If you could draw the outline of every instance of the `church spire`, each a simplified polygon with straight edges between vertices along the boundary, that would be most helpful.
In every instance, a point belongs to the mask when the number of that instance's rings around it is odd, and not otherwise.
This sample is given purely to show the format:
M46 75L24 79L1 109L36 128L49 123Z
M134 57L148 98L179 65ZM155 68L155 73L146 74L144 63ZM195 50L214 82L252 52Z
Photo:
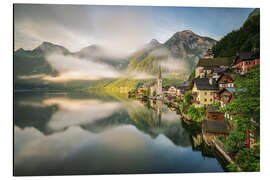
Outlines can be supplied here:
M159 64L159 71L158 78L161 79L161 66Z

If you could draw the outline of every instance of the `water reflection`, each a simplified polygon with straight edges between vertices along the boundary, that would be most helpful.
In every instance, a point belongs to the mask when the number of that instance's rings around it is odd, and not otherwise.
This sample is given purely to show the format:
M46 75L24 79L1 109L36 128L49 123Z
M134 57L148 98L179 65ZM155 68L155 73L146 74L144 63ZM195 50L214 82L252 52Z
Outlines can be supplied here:
M187 172L213 172L224 171L215 158L205 157L200 150L201 146L199 127L187 125L175 112L169 111L167 107L160 101L154 102L153 101L143 102L136 101L116 96L102 98L98 95L59 95L48 94L36 95L25 95L15 94L15 116L14 145L15 151L14 155L15 171L16 175L94 174L131 173L154 173Z

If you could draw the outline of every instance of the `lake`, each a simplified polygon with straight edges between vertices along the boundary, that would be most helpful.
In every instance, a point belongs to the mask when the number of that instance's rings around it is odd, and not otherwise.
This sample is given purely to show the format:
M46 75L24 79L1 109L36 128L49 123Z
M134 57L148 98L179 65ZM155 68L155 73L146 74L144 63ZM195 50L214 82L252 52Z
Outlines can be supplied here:
M114 174L153 173L187 173L210 172L221 172L225 171L221 164L202 142L201 129L200 125L192 123L185 122L177 112L167 106L160 101L153 101L141 102L137 100L129 99L124 95L112 95L105 93L45 93L30 92L26 93L15 93L14 98L14 175L69 175Z

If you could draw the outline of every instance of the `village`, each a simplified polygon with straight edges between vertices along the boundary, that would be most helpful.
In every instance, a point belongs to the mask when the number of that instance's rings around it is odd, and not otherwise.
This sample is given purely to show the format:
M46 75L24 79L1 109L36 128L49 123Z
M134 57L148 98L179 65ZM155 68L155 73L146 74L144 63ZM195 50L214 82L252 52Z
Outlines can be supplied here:
M143 100L160 101L173 107L180 112L182 117L187 121L193 121L201 123L203 140L209 146L214 147L229 163L234 163L234 158L232 154L226 150L221 140L226 139L235 127L237 123L233 117L231 112L221 110L230 104L235 98L237 93L241 93L242 89L236 87L235 80L238 76L242 76L248 72L252 71L255 67L260 65L260 55L255 51L249 52L237 53L233 59L231 58L222 57L214 58L214 55L211 49L208 49L204 57L199 60L194 71L194 77L189 81L185 81L181 84L177 85L178 84L162 87L162 72L160 66L157 81L154 85L143 84L134 91L130 92L128 96ZM256 130L246 129L247 136L245 146L250 149L255 147L256 139ZM236 169L241 172L241 169L237 165Z

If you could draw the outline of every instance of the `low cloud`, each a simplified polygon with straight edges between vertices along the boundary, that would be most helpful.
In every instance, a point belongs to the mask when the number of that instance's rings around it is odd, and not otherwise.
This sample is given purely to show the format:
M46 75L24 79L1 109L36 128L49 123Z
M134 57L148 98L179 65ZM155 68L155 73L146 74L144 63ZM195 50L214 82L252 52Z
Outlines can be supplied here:
M179 59L170 58L170 59L163 61L161 61L160 66L161 64L161 68L166 70L169 71L176 71L180 73L188 73L188 72L190 68L189 66L190 66L187 61Z
M47 60L52 66L55 69L59 72L59 75L55 77L49 76L44 76L43 79L45 80L59 82L63 81L76 80L97 80L105 78L117 78L121 76L122 75L113 68L113 67L106 64L98 63L90 60L82 59L71 56L67 56L56 54L47 57Z

